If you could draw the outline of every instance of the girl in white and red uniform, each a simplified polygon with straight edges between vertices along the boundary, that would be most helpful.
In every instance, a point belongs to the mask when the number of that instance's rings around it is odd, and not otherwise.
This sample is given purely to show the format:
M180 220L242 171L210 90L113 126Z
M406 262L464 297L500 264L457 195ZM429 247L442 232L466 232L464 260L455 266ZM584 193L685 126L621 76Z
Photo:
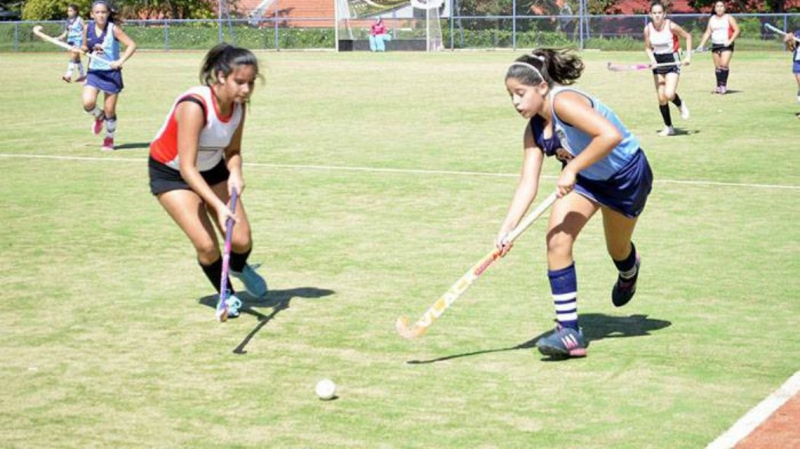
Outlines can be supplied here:
M734 43L740 32L736 19L732 16L726 13L725 3L721 0L719 0L714 3L713 13L709 19L707 27L699 45L697 49L702 49L710 37L712 44L712 50L715 67L715 72L717 85L713 93L724 94L727 92L727 82L729 75L729 66L734 48Z
M242 201L238 201L235 212L230 211L228 203L233 190L241 195L245 186L242 173L241 146L246 104L253 91L255 79L260 77L257 58L250 51L223 43L212 48L206 55L201 72L202 86L194 87L179 96L150 146L149 173L151 190L161 205L189 238L195 248L198 261L207 277L219 292L222 274L222 260L214 221L222 234L229 216L235 221L231 240L230 273L244 283L246 289L254 296L263 297L267 294L267 283L246 262L252 248L251 229ZM238 317L241 302L231 287L231 295L227 298L228 317Z
M659 107L665 127L658 135L665 136L675 135L668 102L673 102L680 110L681 118L688 119L690 114L687 106L678 95L677 90L681 65L688 65L691 60L692 36L681 27L667 18L664 6L659 0L655 0L650 7L651 22L644 28L645 49L650 61L654 64L674 63L674 65L663 66L653 68L653 78L659 103ZM687 56L685 60L681 62L679 36L686 40Z

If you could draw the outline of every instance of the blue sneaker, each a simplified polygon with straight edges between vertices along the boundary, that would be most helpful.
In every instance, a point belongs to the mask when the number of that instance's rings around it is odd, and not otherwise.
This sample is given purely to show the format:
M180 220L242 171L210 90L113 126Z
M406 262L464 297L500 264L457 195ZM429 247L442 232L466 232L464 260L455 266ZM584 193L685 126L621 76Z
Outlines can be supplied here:
M242 282L249 293L255 297L262 298L266 296L268 291L268 287L266 282L249 264L245 264L242 272L237 272L233 270L230 270L230 274Z
M612 303L617 307L621 307L627 304L633 297L636 291L636 286L639 273L639 268L641 264L641 257L637 254L636 264L635 262L636 269L636 273L631 279L623 279L620 275L612 290Z
M235 318L239 317L242 304L241 300L235 295L229 295L225 301L218 301L216 309L216 316L219 322L225 322L229 318Z
M536 342L536 346L541 354L553 357L561 358L572 357L585 357L588 344L585 339L581 330L577 331L571 328L563 327L559 324L554 331L554 332L547 336L542 338Z

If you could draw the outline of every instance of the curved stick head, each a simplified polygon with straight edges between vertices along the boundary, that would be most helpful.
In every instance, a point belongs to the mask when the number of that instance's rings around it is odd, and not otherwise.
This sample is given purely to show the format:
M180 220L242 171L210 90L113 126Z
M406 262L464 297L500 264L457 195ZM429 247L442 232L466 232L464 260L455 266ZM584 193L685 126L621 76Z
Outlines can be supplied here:
M406 316L402 316L397 319L396 325L396 329L399 335L407 339L412 339L416 338L420 336L425 333L426 328L417 326L411 327L409 325L409 320Z
M40 31L44 28L42 26L38 25L37 25L33 27L33 32L35 33Z

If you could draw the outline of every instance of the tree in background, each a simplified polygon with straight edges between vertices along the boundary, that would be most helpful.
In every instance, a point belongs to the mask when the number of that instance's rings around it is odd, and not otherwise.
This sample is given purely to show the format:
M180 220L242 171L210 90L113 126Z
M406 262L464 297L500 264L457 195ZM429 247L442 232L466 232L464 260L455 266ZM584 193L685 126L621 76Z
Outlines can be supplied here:
M217 15L217 8L218 2L215 0L129 0L124 2L120 7L120 11L123 17L151 18L168 19L202 19L215 18ZM230 5L232 2L226 2Z
M178 19L203 19L217 17L217 0L131 0L119 1L109 0L112 8L116 10L122 19L142 19L155 18ZM88 18L88 12L91 6L92 0L24 0L22 8L22 20L59 20L65 18L67 5L74 2L79 8L84 18ZM233 9L232 2L228 1L229 9Z

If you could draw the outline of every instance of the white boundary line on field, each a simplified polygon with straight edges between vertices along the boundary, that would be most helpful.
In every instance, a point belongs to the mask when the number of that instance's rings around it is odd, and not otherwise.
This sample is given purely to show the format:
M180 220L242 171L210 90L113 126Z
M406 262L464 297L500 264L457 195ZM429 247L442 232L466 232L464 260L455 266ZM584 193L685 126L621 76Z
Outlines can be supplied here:
M518 174L463 171L417 169L383 168L348 166L332 166L307 164L294 164L260 163L246 162L245 166L300 170L351 171L377 173L417 174L434 175L465 176L504 177L518 178ZM737 187L775 189L800 190L800 185L785 185L723 182L696 180L681 180L655 179L655 184L670 184L704 186ZM146 163L146 160L138 158L106 157L21 154L0 153L0 157L8 158L61 160L74 161L102 161ZM545 174L544 178L555 178Z
M751 433L785 403L800 391L800 370L791 377L779 388L741 418L727 431L721 435L707 446L706 449L728 449L732 448Z

